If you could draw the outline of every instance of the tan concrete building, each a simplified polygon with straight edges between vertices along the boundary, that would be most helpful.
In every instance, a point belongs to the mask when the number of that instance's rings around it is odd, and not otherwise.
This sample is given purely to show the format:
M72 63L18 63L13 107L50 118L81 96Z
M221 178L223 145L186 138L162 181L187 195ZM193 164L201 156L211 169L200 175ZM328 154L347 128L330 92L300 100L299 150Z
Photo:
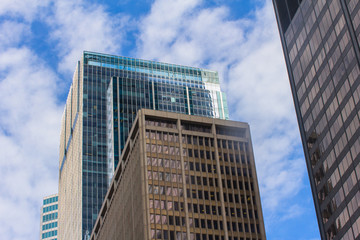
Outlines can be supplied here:
M216 240L221 239L244 240L262 240L266 239L259 192L249 128L248 124L239 122L216 119L143 109L139 111L131 130L114 176L91 235L91 240L120 239L203 239Z

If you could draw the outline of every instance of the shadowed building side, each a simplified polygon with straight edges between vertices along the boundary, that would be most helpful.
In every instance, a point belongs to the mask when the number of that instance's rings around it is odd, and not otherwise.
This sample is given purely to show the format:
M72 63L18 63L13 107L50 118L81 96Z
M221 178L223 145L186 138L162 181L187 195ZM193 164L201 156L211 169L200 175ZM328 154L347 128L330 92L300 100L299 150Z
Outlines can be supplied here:
M321 235L322 239L358 239L360 234L360 136L359 116L360 108L360 76L359 72L360 60L360 1L353 0L273 0L276 15L296 111L316 210Z

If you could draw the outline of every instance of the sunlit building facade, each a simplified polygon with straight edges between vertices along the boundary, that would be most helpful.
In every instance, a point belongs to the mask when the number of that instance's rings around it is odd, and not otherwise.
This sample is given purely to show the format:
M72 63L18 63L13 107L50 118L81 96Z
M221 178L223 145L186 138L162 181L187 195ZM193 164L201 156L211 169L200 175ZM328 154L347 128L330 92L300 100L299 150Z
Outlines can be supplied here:
M59 178L59 239L88 239L90 235L97 216L115 169L117 165L129 131L138 110L144 108L226 119L228 118L228 112L225 94L220 89L218 73L213 71L177 65L90 52L84 52L81 59L78 63L67 99L62 120L62 127L60 139Z
M58 196L59 195L55 194L43 198L43 204L41 209L40 220L40 240L57 240L58 230Z
M266 240L258 185L249 128L248 124L239 122L152 110L142 109L138 113L124 148L118 165L91 235L91 240L122 239L164 239L173 240L177 239L204 240Z
M322 239L344 239L351 240L360 238L360 142L359 114L360 110L360 76L359 72L360 60L359 44L360 40L360 1L356 0L273 0L286 62L297 115L318 221Z

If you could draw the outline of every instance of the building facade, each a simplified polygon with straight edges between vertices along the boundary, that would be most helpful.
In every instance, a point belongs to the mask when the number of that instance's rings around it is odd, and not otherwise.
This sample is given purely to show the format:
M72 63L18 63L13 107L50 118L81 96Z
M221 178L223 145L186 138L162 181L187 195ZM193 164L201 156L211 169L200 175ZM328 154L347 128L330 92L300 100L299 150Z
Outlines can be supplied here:
M59 239L88 239L105 195L132 123L138 109L145 108L227 119L228 113L225 94L221 92L217 72L196 68L131 58L88 52L84 52L82 58L77 65L67 100L62 120L62 127L60 139L59 176Z
M185 239L222 240L226 239L237 240L262 240L266 239L250 133L248 124L244 123L182 114L142 109L138 113L120 159L91 236L91 240L120 239Z
M40 220L40 240L57 240L58 230L58 196L59 195L55 194L43 198L43 205L41 209Z
M359 118L360 106L360 76L359 72L360 60L360 2L356 0L273 0L286 62L300 130L316 211L322 239L359 239L360 229L360 167L359 163L360 141Z

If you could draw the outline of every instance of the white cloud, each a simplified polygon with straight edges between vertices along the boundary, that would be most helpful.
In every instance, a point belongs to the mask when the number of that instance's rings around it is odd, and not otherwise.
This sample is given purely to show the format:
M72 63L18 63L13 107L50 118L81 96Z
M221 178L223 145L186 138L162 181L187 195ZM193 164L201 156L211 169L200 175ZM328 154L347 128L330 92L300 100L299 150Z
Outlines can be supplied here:
M7 48L5 47L15 46L21 42L26 35L27 37L30 33L30 27L26 24L20 22L12 21L7 20L7 21L2 22L0 25L0 33L1 31L0 38L0 49Z
M302 183L305 173L305 165L302 156L298 130L289 86L271 1L262 1L252 17L236 20L230 19L230 9L225 7L207 8L202 8L202 2L198 1L189 2L157 0L153 5L150 14L143 18L140 24L140 30L137 55L142 58L148 58L163 61L203 67L219 71L222 83L222 88L227 92L231 118L250 123L259 178L260 182L263 204L265 211L273 211L284 206L279 203L296 195L302 187ZM180 9L176 14L171 14L176 7Z
M121 45L123 42L123 29L128 20L126 16L119 15L117 16L110 16L105 10L103 6L89 3L84 1L59 0L54 3L54 16L49 17L48 22L53 30L51 33L51 38L55 41L57 53L62 58L58 69L63 72L73 72L76 65L76 63L84 50L116 54L121 50Z
M19 17L25 20L26 21L31 21L39 17L39 10L44 8L45 7L49 5L50 0L1 0L0 3L0 15L14 17Z
M300 216L304 213L305 209L303 207L296 204L287 209L285 209L285 213L284 216L280 219L283 221L298 217L299 216Z
M154 3L151 9L151 13L144 18L140 24L140 32L138 46L138 55L144 58L151 58L164 61L174 61L189 65L204 65L204 61L211 59L212 60L223 61L225 56L229 55L225 58L229 61L233 55L230 47L242 41L243 29L235 26L245 24L245 22L227 21L225 19L228 15L228 9L224 7L209 9L201 9L202 1L167 1L159 0ZM171 9L178 9L175 12Z
M1 98L0 111L0 143L2 150L0 157L0 183L1 187L0 194L0 235L5 239L34 239L38 237L40 207L42 196L57 192L58 176L58 145L61 110L56 100L56 75L37 57L35 53L24 47L22 48L10 48L0 52L0 94Z

